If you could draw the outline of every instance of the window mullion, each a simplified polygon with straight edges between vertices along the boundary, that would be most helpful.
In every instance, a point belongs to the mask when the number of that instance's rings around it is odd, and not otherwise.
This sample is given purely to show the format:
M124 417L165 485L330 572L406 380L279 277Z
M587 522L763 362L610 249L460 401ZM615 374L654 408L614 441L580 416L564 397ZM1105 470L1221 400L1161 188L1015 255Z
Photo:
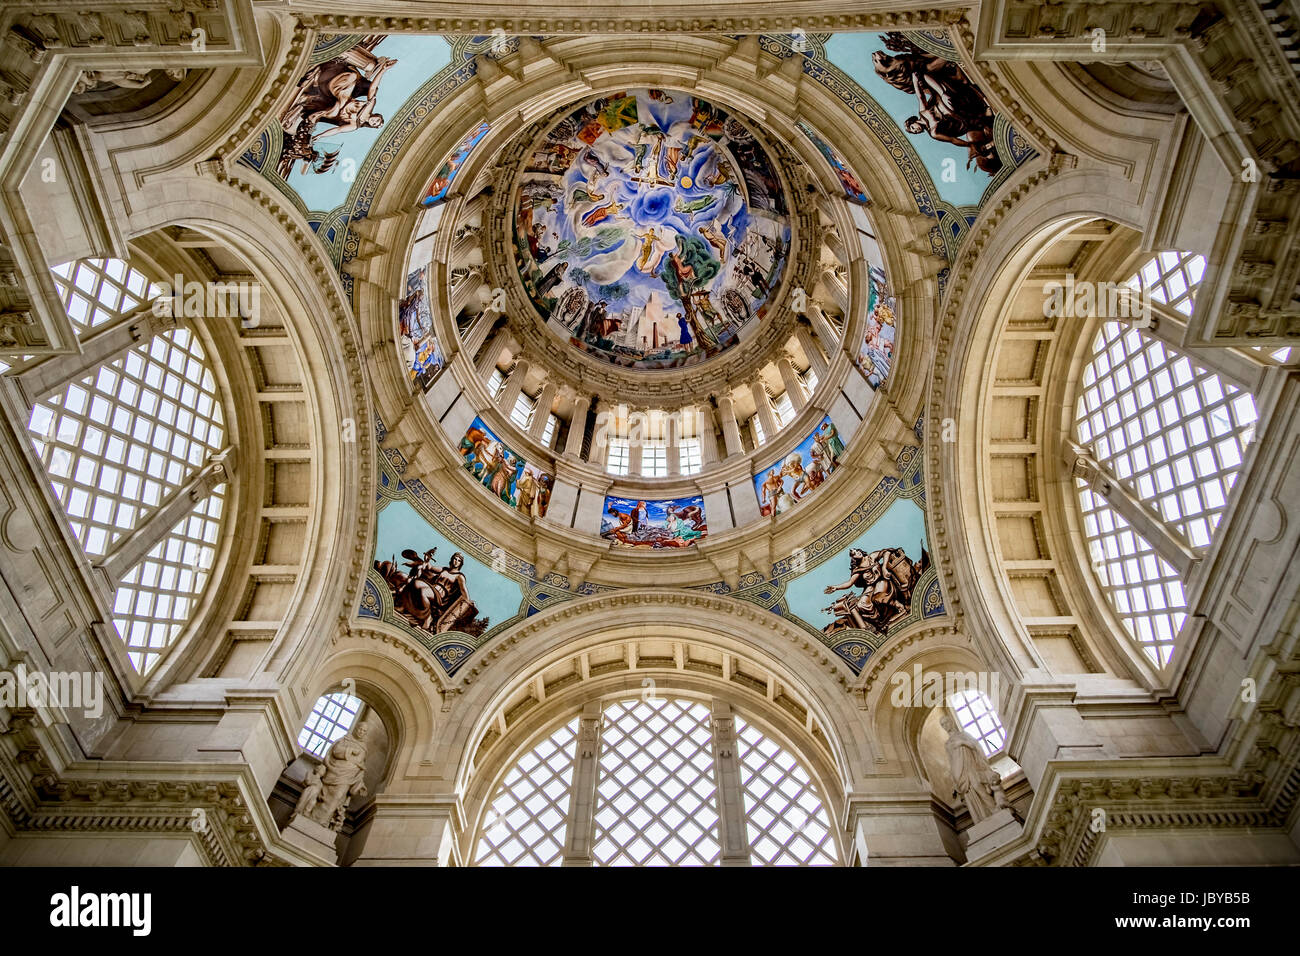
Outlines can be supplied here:
M1067 440L1066 447L1066 462L1071 468L1072 477L1084 479L1093 492L1105 500L1141 535L1154 547L1157 553L1174 567L1186 581L1201 557L1177 531L1166 524L1161 518L1139 499L1133 491L1098 462L1088 449Z
M715 699L712 703L712 745L717 793L721 852L720 862L722 866L751 866L751 849L749 844L737 746L734 715L728 703Z
M592 701L584 706L579 727L569 805L562 866L593 866L594 813L599 773L602 713L600 701Z
M1252 394L1257 393L1268 366L1251 360L1227 347L1219 346L1198 347L1186 341L1188 325L1186 317L1165 303L1149 299L1146 304L1150 308L1155 321L1143 331L1175 350L1195 359L1196 363L1238 385Z
M39 363L15 376L28 408L44 397L93 372L99 367L111 362L121 354L159 334L177 328L177 319L170 315L155 315L151 302L147 303L109 326L98 329L81 340L81 352L58 355Z
M185 484L176 491L128 534L122 536L96 566L107 576L110 587L115 589L127 572L138 563L200 502L210 496L217 487L233 480L235 449L231 446L218 453L209 455L205 465Z

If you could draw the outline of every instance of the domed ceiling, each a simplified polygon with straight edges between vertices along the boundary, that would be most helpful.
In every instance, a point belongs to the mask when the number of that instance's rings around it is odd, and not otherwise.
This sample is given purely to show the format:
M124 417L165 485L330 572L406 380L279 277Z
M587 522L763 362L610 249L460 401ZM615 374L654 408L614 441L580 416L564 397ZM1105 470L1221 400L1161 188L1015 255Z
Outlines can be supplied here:
M580 350L621 367L660 370L698 364L735 346L745 328L763 317L782 276L791 235L786 195L765 148L745 124L709 102L677 90L634 89L599 98L566 115L536 143L525 164L514 202L515 263L529 297L552 329Z

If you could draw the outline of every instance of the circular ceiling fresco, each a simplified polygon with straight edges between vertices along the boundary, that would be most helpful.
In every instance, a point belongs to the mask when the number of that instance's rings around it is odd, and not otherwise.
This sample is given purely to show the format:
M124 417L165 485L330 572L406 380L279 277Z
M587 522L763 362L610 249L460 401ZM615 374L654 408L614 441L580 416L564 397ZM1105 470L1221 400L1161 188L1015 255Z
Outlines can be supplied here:
M514 232L516 263L526 291L549 325L578 349L619 366L640 369L671 369L699 363L736 345L745 329L762 319L779 284L790 242L788 204L770 157L748 128L719 108L684 92L654 89L635 89L603 97L574 111L549 130L528 154L516 198Z

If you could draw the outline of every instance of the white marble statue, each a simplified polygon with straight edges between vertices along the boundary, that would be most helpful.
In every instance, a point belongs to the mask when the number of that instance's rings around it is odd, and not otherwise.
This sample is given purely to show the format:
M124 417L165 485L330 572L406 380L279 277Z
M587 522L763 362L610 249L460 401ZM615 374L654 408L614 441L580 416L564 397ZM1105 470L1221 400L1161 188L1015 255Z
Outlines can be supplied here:
M941 717L941 726L948 735L946 745L950 770L955 786L954 793L966 806L975 824L1008 805L1001 783L1001 777L991 766L978 740L958 727L954 719L946 714Z
M362 720L348 733L334 742L323 762L305 783L303 792L295 809L295 814L301 814L334 830L340 830L345 820L346 811L352 798L366 795L367 790L364 783L367 747L365 741L370 731L370 720Z

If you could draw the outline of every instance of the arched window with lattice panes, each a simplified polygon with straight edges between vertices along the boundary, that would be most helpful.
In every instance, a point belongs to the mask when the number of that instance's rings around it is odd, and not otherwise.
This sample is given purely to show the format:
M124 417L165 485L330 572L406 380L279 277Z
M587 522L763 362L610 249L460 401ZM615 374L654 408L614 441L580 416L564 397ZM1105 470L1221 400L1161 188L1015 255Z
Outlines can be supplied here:
M1155 665L1169 663L1187 613L1184 579L1189 568L1209 547L1228 506L1230 492L1244 464L1258 416L1254 397L1240 385L1152 332L1128 322L1106 320L1096 332L1081 378L1075 409L1073 440L1084 456L1089 477L1078 477L1076 487L1090 563L1101 589L1131 637ZM1190 253L1163 252L1145 262L1127 284L1180 313L1190 316L1205 267L1204 258Z
M364 705L361 699L344 691L340 690L324 694L315 703L299 734L298 744L301 748L319 759L323 759L333 743L350 731Z
M79 336L96 327L109 323L137 309L160 294L160 289L146 274L121 258L93 258L67 262L52 268L52 275L63 307Z
M552 866L562 862L579 720L574 718L553 732L521 757L502 780L486 812L474 858L475 866Z
M730 707L684 698L648 696L604 702L597 717L573 718L544 735L504 773L482 815L473 855L475 865L497 866L578 865L613 866L710 866L722 863L721 804L743 808L747 853L738 860L756 865L838 865L840 854L830 814L805 761L755 724L732 713ZM575 759L583 722L591 720L587 748L598 755L584 767ZM718 773L718 756L735 762L734 773ZM565 860L566 847L584 848L575 859ZM575 812L574 791L585 794ZM726 744L718 748L720 733L728 734Z
M103 568L114 586L114 622L133 666L142 674L149 672L180 635L207 583L216 557L226 495L226 418L210 361L194 331L182 324L137 343L122 322L141 306L149 289L143 274L118 260L87 260L56 268L56 281L79 328L97 327L97 336L122 334L123 347L98 364L84 368L34 400L28 423L29 435L74 536L91 562Z

